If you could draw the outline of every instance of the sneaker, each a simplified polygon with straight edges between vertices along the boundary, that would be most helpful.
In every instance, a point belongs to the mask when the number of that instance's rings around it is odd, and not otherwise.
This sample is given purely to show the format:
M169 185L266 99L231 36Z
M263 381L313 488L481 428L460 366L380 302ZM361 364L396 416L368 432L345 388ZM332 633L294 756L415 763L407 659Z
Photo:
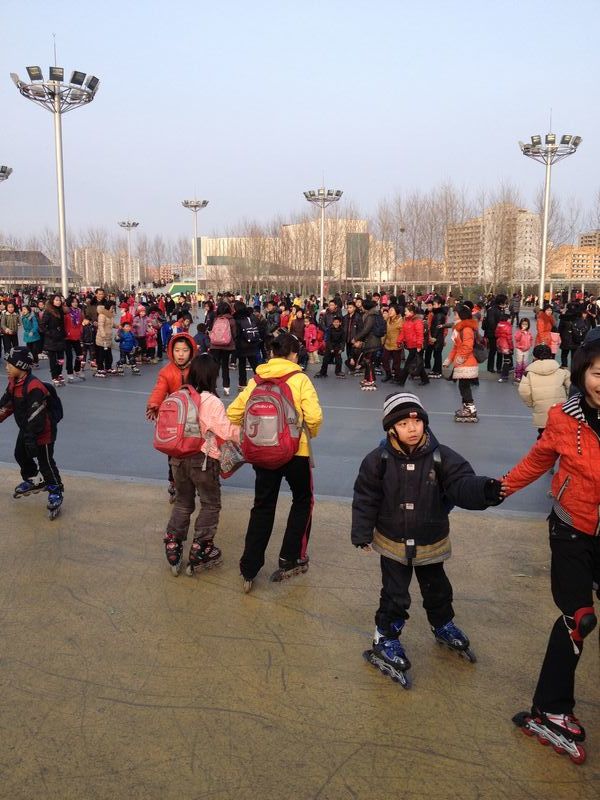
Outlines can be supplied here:
M52 379L53 386L59 387L64 386L64 381L62 381L58 378Z
M433 379L440 379L443 377L441 373L431 372L430 372L428 376L430 380Z
M497 379L497 382L502 383L507 382L507 378L499 377L501 378Z

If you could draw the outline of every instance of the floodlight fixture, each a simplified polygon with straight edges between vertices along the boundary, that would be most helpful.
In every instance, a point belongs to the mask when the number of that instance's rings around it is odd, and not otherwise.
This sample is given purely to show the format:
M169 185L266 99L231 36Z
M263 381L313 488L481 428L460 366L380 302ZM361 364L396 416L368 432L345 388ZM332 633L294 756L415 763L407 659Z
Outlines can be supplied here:
M550 201L551 168L554 164L575 152L582 140L580 136L563 135L558 145L556 135L548 132L545 136L545 144L542 146L542 137L538 135L531 136L531 146L519 141L520 149L524 155L544 164L546 169L545 180L541 254L540 261L540 277L538 295L538 301L541 308L543 306L545 291L545 281L547 254L548 228Z
M64 296L68 296L68 257L66 233L62 136L62 114L91 102L94 98L99 82L94 76L90 76L84 88L85 72L73 71L70 83L64 83L64 68L55 65L49 68L49 79L45 82L41 68L37 66L26 66L29 82L21 80L17 73L11 73L11 78L21 95L50 111L54 118L59 228L60 257L61 261L61 289Z
M139 271L135 277L132 270L131 245L131 232L139 226L139 222L127 219L127 220L117 222L119 226L127 230L128 238L128 273L126 282L129 287L132 287L139 283L140 279Z
M320 252L320 298L321 308L324 304L324 261L325 255L324 228L325 220L324 218L325 208L335 202L339 201L344 191L337 189L328 189L322 187L315 190L309 190L304 192L305 199L320 208L320 237L321 241Z
M0 167L0 182L2 182L8 179L12 173L13 169L7 166L3 165L1 166Z
M41 68L38 66L30 66L26 68L30 81L43 81L43 74Z
M197 244L198 240L197 223L197 215L198 211L206 208L209 202L208 200L202 200L195 199L191 200L186 200L182 201L182 206L187 209L191 210L193 213L193 229L192 252L192 257L195 273L195 277L196 295L198 295L199 289L199 275L198 252Z

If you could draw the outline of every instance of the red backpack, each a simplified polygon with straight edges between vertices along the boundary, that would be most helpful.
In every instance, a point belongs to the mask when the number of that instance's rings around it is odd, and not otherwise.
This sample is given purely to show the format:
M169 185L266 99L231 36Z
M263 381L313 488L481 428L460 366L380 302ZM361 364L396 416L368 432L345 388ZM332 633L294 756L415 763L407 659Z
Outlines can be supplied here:
M241 451L246 462L267 469L277 469L290 461L297 452L303 427L299 422L291 390L287 382L290 377L299 373L293 372L283 376L265 379L255 374L256 386L250 395L246 404L240 436Z
M205 440L201 433L200 422L200 409L201 399L199 394L192 386L185 384L178 390L169 395L161 404L158 411L153 444L155 448L166 455L178 458L183 458L200 453Z
M223 316L219 316L215 320L212 328L209 333L209 335L211 346L218 347L226 347L231 344L232 340L230 321L229 317Z

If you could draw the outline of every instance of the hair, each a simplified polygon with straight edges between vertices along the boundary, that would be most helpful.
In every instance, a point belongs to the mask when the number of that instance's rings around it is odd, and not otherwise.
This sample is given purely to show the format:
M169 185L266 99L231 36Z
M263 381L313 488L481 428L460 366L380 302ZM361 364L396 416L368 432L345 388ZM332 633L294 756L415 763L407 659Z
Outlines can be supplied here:
M579 391L584 392L585 374L591 367L596 360L600 358L600 339L595 339L586 344L585 343L575 351L572 358L571 371L571 381Z
M461 321L472 319L472 310L466 305L462 304L462 305L457 306L456 310Z
M196 355L191 361L187 381L198 392L206 391L216 395L216 386L219 369L219 365L210 355L206 354Z
M305 312L303 311L305 310L299 307L296 307L295 314L301 313L304 318L304 316Z
M63 315L62 302L62 298L60 294L55 293L50 296L47 301L45 306L45 310L52 315L57 318L61 317ZM58 297L61 299L61 306L54 306L54 299Z
M333 317L332 322L338 321L338 322L342 323L343 321L342 317L338 315L337 315Z
M70 295L67 299L66 303L69 308L72 305L73 301L77 301L79 304L79 298L75 295Z
M416 304L410 303L405 306L405 315L407 311L408 312L415 314L417 313L417 309L415 305Z
M226 314L231 313L231 308L227 302L222 301L218 304L216 313L218 317Z
M519 328L521 328L523 327L523 323L526 323L527 325L527 330L530 330L531 325L530 324L530 320L527 318L525 317L521 319L519 323Z
M206 324L202 323L198 323L197 326L197 332L200 333L205 333L206 331Z
M534 347L533 351L533 355L534 359L539 360L544 360L553 359L554 357L551 350L549 346L545 344L539 344Z
M509 321L509 315L505 313L501 313L499 316L499 320L504 322L505 321Z
M248 310L246 305L244 302L236 300L233 305L234 311L235 312L243 312Z
M31 306L27 304L23 304L21 307L21 311L26 310L27 310L27 313L31 313Z
M363 308L367 311L368 311L376 307L376 303L371 299L365 299L363 302Z
M301 344L300 340L294 335L281 328L279 334L273 337L272 346L273 355L277 357L287 358L292 353L300 353Z

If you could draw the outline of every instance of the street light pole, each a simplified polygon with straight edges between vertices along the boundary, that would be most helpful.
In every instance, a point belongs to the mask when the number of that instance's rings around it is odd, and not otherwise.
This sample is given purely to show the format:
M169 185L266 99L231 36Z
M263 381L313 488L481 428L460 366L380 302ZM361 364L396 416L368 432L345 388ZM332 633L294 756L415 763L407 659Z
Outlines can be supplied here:
M193 231L192 254L193 264L195 272L195 283L196 299L199 292L198 263L197 234L197 215L198 211L204 208L208 205L209 200L195 200L186 200L182 201L182 206L192 211L193 213Z
M135 281L133 276L131 254L131 234L132 230L138 227L140 223L135 221L126 220L118 222L119 226L127 230L128 234L128 268L129 286L135 285L139 280L140 276L138 274L138 281Z
M26 67L30 83L21 80L16 73L11 73L11 77L21 95L50 111L54 116L55 147L57 180L59 235L61 266L61 289L64 296L68 295L68 266L64 188L64 181L61 116L68 111L87 104L93 100L99 85L99 78L79 71L73 71L69 83L64 83L64 68L55 66L49 68L49 79L45 81L41 68L37 66Z
M6 181L10 176L12 173L13 169L4 165L3 165L1 166L0 167L0 182Z
M547 133L543 145L541 135L531 136L531 144L519 142L520 149L524 155L544 164L546 168L545 175L544 204L542 226L542 239L540 265L540 277L538 293L538 301L540 308L543 308L544 302L546 275L547 248L550 202L551 168L553 164L575 153L582 140L581 136L574 136L566 134L561 137L560 143L557 143L555 134Z
M325 220L325 208L337 201L342 197L343 191L338 189L326 189L322 187L316 190L309 190L304 192L305 199L320 208L320 303L322 309L324 304L324 274L325 242L324 226Z

